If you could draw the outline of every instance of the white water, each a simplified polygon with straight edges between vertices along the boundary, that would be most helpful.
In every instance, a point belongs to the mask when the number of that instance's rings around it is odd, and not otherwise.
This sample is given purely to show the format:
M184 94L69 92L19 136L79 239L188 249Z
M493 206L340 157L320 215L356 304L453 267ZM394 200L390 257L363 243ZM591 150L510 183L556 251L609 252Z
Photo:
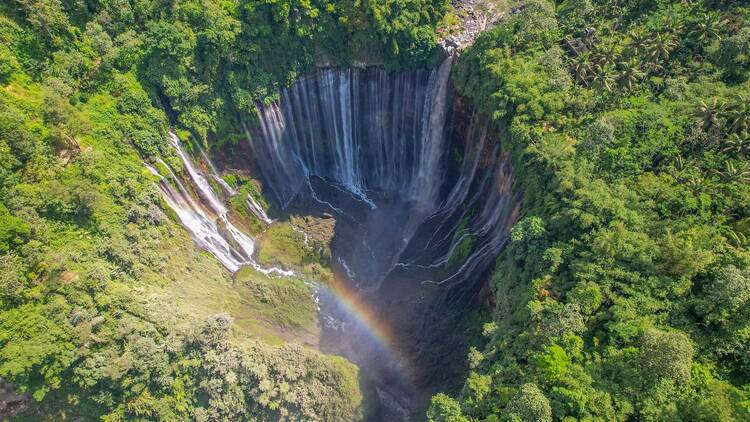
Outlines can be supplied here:
M266 225L269 225L273 223L273 220L268 217L265 211L259 203L254 199L252 195L248 195L246 202L247 207L253 214L259 220Z
M221 198L209 183L206 175L196 168L192 160L184 150L177 135L170 131L169 136L170 144L181 159L183 167L187 171L190 187L199 197L197 201L173 170L164 161L160 160L161 164L169 170L168 177L162 176L154 167L147 165L148 169L160 178L160 189L168 205L177 215L181 223L189 232L198 245L211 253L230 271L234 272L243 266L250 266L266 275L292 276L294 272L274 267L266 268L261 266L254 261L255 243L254 239L235 226L228 217L228 210ZM264 210L253 200L249 200L247 205L254 204L249 208L263 223L270 224L271 220L266 215ZM204 158L207 162L214 179L223 181L218 175L208 157L204 153ZM219 183L231 195L237 192L228 185Z
M436 197L444 147L444 127L447 109L446 102L452 59L447 59L434 71L423 70L393 74L380 70L322 70L316 77L306 78L281 92L281 101L277 104L258 107L259 127L246 133L268 184L283 209L299 194L306 191L306 181L312 176L317 176L343 188L374 209L375 205L370 194L374 191L397 192L429 208Z
M268 187L281 207L285 208L296 198L304 195L362 226L358 231L364 245L351 245L351 251L344 251L348 268L374 290L393 268L405 270L435 270L445 266L467 238L476 242L469 256L448 273L441 271L441 280L425 280L431 283L460 281L487 267L507 239L508 226L515 219L517 198L511 191L513 175L498 145L488 145L489 120L475 114L466 130L464 142L452 145L447 140L448 122L454 112L450 88L451 59L447 58L437 69L390 73L380 69L322 70L282 91L279 103L258 107L258 127L245 127L249 142ZM314 177L324 180L327 188L345 193L368 206L372 211L365 221L352 215L347 207L316 192L311 181ZM450 161L460 160L460 167L449 178L447 169ZM466 221L465 231L456 235L456 226ZM382 197L390 204L387 210L375 210L383 206Z
M228 196L235 196L239 194L237 190L229 185L218 173L217 169L204 150L199 147L201 155L204 161L208 166L210 170L212 178L219 184ZM252 195L247 195L246 204L253 215L260 221L267 226L273 223L273 220L269 218L265 210ZM170 138L172 135L170 132Z

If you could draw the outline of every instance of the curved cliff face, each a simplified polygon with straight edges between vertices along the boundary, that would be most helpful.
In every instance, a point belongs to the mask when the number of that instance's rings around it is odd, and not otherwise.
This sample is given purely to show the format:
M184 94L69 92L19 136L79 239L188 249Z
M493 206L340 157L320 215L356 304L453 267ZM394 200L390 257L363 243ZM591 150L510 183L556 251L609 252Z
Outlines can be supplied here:
M457 284L493 259L507 236L507 224L513 220L518 198L512 192L513 172L486 119L456 105L450 87L451 57L434 70L387 72L378 68L338 70L322 70L282 91L280 103L259 107L259 124L248 124L247 131L256 164L261 170L266 190L282 209L305 202L313 201L358 227L357 234L363 240L338 256L360 288L374 291L393 270L435 273L423 282Z
M460 331L461 307L471 303L494 260L508 238L509 229L518 216L519 193L513 190L514 174L498 134L485 117L474 113L452 95L450 80L451 58L433 70L390 72L377 68L319 71L282 91L280 103L259 107L258 122L248 122L246 129L256 168L261 170L266 195L272 198L279 208L300 213L333 213L337 221L332 247L334 269L342 288L356 297L356 308L366 308L371 316L363 321L360 310L341 305L335 294L321 296L322 311L325 315L321 349L343 355L359 365L371 383L378 404L375 419L400 420L423 408L431 392L451 387L465 361L466 345ZM374 333L373 324L387 327L388 335Z

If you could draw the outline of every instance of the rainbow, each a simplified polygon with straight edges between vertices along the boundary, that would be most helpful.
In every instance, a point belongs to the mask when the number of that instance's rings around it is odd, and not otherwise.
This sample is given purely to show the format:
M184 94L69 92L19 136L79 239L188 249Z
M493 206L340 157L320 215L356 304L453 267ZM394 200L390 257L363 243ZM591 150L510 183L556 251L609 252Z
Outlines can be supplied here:
M412 375L406 357L399 350L397 338L391 326L380 317L372 304L367 301L362 292L351 286L345 277L334 271L333 281L322 287L343 311L358 324L358 328L365 331L369 339L373 341L379 348L378 352L388 357L390 362L411 379Z

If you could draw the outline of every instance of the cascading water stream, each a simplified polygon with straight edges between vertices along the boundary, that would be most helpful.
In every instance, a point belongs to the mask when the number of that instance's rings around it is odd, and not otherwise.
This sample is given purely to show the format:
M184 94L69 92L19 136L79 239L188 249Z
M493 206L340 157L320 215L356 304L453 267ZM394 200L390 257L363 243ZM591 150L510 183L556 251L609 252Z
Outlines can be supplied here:
M184 150L177 135L170 131L169 136L170 144L182 161L183 167L187 172L191 186L198 193L199 201L195 200L191 194L167 163L162 160L158 162L170 172L168 178L161 175L153 166L147 165L147 169L160 178L160 189L168 205L174 210L183 226L189 231L196 242L212 254L229 270L234 272L243 266L250 266L266 275L292 276L293 271L273 267L269 268L262 267L253 260L255 249L255 241L232 223L229 218L228 211L221 198L210 184L207 176L196 168L191 159ZM271 222L260 205L249 197L248 205L252 212L263 222L267 224ZM204 154L213 178L218 182L230 196L237 193L219 177L208 157Z
M396 264L401 250L405 248L426 213L433 209L440 186L440 174L444 165L444 127L446 119L449 78L452 62L449 58L433 71L425 70L392 74L379 70L323 70L317 77L307 78L281 92L281 103L258 108L259 126L246 132L271 192L281 207L287 207L297 196L305 194L339 214L354 220L358 219L330 201L323 200L310 182L314 177L324 180L329 188L339 190L374 210L379 197L386 195L410 209L400 211L399 239L391 239L381 256L367 255L368 262L349 263L360 267L353 272L368 275L368 285L373 289ZM372 248L366 243L361 249Z
M324 70L315 78L306 78L282 92L280 104L258 107L259 127L247 132L259 164L277 201L285 208L305 187L310 177L317 176L340 185L372 206L368 193L375 191L394 193L430 204L435 194L434 179L441 167L443 127L446 111L446 98L451 61L447 59L436 71L430 72L423 70L392 75L380 70ZM379 100L380 92L388 96L385 100Z

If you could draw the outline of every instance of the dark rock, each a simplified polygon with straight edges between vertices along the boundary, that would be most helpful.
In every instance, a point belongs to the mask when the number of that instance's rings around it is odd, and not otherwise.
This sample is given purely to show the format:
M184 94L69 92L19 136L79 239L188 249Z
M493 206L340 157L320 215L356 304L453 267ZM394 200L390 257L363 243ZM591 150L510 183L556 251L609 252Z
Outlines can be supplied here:
M13 416L24 410L28 404L29 398L27 395L19 394L13 385L4 381L1 377L0 380L0 419L4 420L9 417Z

